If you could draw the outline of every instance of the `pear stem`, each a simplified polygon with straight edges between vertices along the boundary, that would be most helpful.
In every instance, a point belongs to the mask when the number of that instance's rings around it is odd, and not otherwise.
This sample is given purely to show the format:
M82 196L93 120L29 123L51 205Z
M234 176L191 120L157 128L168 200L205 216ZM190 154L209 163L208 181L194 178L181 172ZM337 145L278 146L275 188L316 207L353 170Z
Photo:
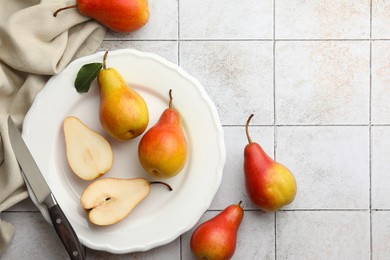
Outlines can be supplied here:
M106 61L108 53L108 51L106 51L103 57L103 69L106 69Z
M248 126L250 122L250 121L254 115L255 114L251 114L248 119L246 123L245 129L247 138L249 143L253 142L252 141L249 135Z
M76 8L78 7L77 3L76 5L67 6L59 9L54 12L53 15L55 17L56 17L58 13L64 10L70 9L72 8Z
M150 182L150 184L160 184L164 185L169 189L167 190L172 191L173 190L171 186L168 184L164 182L158 181L152 181L154 182Z
M172 107L172 98L173 100L172 95L172 89L170 89L169 92L169 98L170 96L169 105L169 109L173 108Z

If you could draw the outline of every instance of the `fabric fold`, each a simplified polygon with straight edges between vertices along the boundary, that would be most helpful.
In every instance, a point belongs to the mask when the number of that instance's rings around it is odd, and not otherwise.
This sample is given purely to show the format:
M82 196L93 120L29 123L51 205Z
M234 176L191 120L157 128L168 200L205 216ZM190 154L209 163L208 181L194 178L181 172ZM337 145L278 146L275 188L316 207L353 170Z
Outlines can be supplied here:
M0 0L0 131L0 213L24 199L28 196L20 169L10 144L8 134L7 118L10 114L17 125L21 130L23 120L37 94L42 88L50 77L62 71L74 59L94 53L104 39L106 28L97 22L80 14L77 9L71 9L61 12L57 17L53 16L54 11L69 4L74 4L74 1L26 0ZM13 235L14 229L11 224L0 219L0 253L6 248Z

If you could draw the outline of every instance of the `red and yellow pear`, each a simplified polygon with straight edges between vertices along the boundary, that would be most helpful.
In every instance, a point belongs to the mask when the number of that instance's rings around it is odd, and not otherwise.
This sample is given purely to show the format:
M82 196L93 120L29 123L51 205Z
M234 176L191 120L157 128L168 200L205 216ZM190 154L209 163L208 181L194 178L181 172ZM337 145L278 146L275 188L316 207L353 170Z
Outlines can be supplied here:
M116 69L112 67L107 69L106 62L108 52L105 52L103 59L103 68L98 73L97 78L100 94L100 99L99 116L100 122L103 128L110 136L119 141L129 140L137 137L143 133L146 129L149 121L149 114L147 104L143 98L135 89L130 86Z
M233 256L236 248L238 231L243 218L244 212L240 204L234 204L227 207L220 213L214 217L198 226L193 233L191 237L190 246L192 252L195 257L200 260L228 260Z
M168 108L164 110L159 119L158 122L145 133L140 142L138 148L138 157L143 168L151 175L158 178L169 178L177 175L182 170L185 165L187 157L187 141L183 130L181 117L178 111L172 107L172 92L170 89L169 94L170 99Z
M113 31L123 33L133 32L144 26L149 21L149 9L147 0L77 0L77 4L64 7L55 11L53 15L56 17L58 13L66 9L77 8L82 15L93 18Z
M252 141L249 135L248 126L253 115L252 113L246 122L246 135L249 143L246 146L244 150L244 164L245 184L247 193L252 202L258 206L263 210L267 212L275 212L284 206L289 204L294 200L297 189L295 177L288 168L269 157L258 143Z

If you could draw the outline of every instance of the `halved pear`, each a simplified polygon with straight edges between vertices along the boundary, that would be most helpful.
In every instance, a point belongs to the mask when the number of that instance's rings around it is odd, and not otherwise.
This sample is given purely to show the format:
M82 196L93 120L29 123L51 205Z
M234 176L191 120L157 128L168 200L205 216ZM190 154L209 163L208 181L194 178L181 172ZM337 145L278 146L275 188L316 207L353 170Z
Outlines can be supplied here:
M161 182L150 182L143 178L124 179L118 178L103 178L95 181L88 186L83 192L80 199L81 206L85 209L90 210L88 216L89 220L96 225L104 226L116 223L123 219L150 193L150 185L156 183L163 184L167 186L169 190L173 190L168 184Z
M73 116L69 116L64 119L63 127L65 139L66 153L68 162L73 172L79 177L85 180L92 180L106 173L112 168L113 160L113 153L111 145L101 134L93 130L87 126L78 118Z

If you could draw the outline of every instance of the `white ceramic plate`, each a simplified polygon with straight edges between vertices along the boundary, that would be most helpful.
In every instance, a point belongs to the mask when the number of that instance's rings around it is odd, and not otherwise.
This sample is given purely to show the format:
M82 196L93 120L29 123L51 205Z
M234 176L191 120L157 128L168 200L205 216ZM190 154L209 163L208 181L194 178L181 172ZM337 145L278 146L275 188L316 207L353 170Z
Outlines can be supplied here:
M183 119L183 125L189 144L189 157L185 167L179 175L166 180L174 189L170 193L164 186L154 185L149 196L140 204L123 220L111 226L99 227L89 223L86 212L80 207L79 198L84 188L92 182L80 179L71 172L66 159L62 125L64 117L72 115L79 117L85 124L106 136L112 144L114 152L114 164L112 170L100 178L111 177L127 178L142 177L153 180L142 168L138 160L137 153L138 143L141 137L125 142L117 142L107 136L101 128L98 117L99 95L97 83L94 81L88 93L80 94L76 91L73 84L78 71L82 65L93 62L102 62L103 52L81 58L73 62L61 73L51 78L43 89L37 96L25 119L23 126L23 136L28 146L57 200L84 245L90 248L115 253L126 253L147 250L170 242L193 227L210 205L221 181L225 159L225 150L222 127L215 107L203 88L198 82L179 67L156 55L127 49L108 52L107 67L115 67L124 77L144 98L148 105L150 117L149 128L157 121L160 115L167 106L169 89L172 89L173 99L173 107L179 110ZM48 222L50 222L46 209L39 207Z

